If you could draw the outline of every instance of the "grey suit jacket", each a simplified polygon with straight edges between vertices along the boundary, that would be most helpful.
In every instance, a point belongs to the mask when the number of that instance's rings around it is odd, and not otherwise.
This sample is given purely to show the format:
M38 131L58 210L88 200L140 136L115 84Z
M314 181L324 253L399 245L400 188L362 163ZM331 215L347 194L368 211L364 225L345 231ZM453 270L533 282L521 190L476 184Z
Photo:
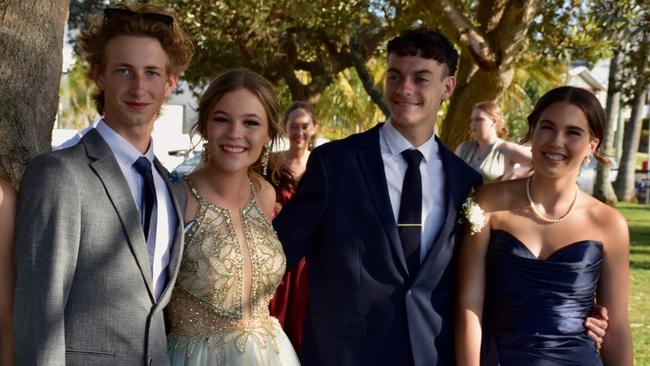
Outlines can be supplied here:
M38 156L29 163L20 187L17 217L15 258L17 271L15 295L14 321L16 360L18 365L168 365L165 327L162 310L169 300L180 263L183 233L181 208L184 204L185 192L181 184L175 185L168 181L168 173L156 159L155 166L165 179L172 194L179 223L170 256L168 285L157 303L153 295L151 270L139 214L123 174L111 150L97 131L91 130L78 144L70 148Z

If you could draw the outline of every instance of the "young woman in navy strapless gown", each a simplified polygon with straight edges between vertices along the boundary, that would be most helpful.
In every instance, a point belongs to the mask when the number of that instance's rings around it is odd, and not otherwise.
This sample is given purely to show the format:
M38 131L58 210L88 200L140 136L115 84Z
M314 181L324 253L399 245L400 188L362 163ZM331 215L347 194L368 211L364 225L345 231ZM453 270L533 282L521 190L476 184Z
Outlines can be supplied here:
M527 137L532 143L534 174L528 178L483 186L477 192L476 199L484 214L484 226L479 230L480 223L474 222L474 230L468 229L460 248L459 279L459 308L457 330L457 356L459 365L521 365L532 366L555 365L633 365L632 344L628 316L629 264L629 241L627 224L618 211L600 202L577 188L576 181L581 165L591 155L602 161L597 151L603 138L605 116L598 100L587 90L570 87L562 87L550 91L542 97L528 118L529 132ZM599 353L585 330L585 320L597 303L606 307L609 315L609 325ZM472 217L475 222L480 214Z

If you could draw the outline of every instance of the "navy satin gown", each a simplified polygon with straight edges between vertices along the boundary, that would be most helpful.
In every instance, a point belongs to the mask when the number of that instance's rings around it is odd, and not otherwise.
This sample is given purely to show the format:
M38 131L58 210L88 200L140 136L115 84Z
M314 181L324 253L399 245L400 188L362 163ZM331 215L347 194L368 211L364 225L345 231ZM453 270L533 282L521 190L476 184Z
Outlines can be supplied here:
M484 332L481 364L487 366L498 365L502 366L603 365L592 340L587 337L583 322L592 310L599 278L602 255L602 242L586 240L573 243L558 250L545 260L538 260L522 242L508 232L493 229L486 260L486 284L485 305L483 318Z

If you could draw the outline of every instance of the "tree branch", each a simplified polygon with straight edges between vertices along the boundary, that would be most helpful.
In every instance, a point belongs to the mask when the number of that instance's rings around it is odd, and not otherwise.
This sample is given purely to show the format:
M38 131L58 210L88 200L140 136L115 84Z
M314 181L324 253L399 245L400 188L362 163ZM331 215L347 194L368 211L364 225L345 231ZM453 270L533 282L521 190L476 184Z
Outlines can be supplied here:
M372 77L367 70L363 57L360 50L360 43L356 36L351 40L350 54L352 62L365 90L374 102L382 111L384 115L388 118L390 114L388 108L383 99L380 89L375 85Z
M440 21L445 25L447 29L453 31L453 34L449 35L465 48L466 48L477 65L481 68L487 70L493 70L498 67L496 55L483 35L473 27L471 23L457 8L452 0L439 0L431 2L432 6L438 10L441 14Z

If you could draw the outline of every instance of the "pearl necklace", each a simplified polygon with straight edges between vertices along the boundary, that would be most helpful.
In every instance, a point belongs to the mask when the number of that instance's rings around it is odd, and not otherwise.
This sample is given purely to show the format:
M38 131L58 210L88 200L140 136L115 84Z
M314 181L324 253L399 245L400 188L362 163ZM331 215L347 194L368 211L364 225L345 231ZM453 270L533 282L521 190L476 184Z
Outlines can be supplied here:
M557 219L552 219L545 216L540 212L538 210L534 204L532 196L530 192L530 184L532 180L532 175L527 179L526 186L526 193L529 204L532 210L536 217L543 221L547 223L558 223L565 220L573 211L577 202L578 198L579 192L578 186L576 184L576 190L574 198L568 210L564 215Z

